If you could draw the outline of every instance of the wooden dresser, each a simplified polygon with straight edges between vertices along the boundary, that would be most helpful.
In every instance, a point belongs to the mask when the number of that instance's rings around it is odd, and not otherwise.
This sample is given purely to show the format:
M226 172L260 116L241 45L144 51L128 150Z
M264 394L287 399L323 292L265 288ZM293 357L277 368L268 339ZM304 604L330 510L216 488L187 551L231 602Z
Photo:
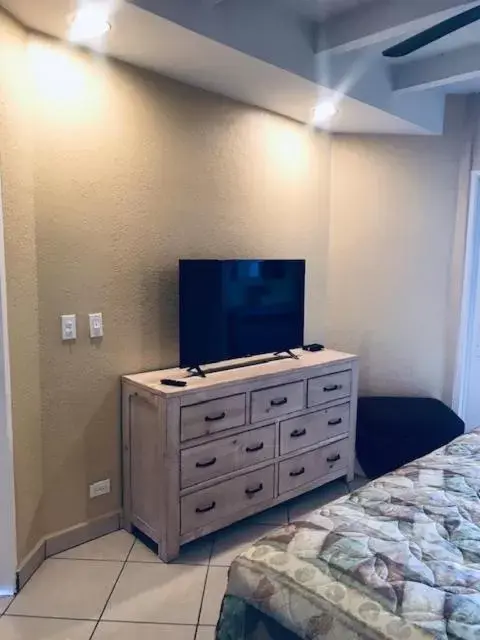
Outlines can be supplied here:
M353 479L358 378L358 362L355 356L327 350L316 353L296 351L300 359L286 359L209 374L206 378L190 377L181 368L124 376L123 381L123 420L124 525L128 529L134 526L158 543L160 557L165 561L176 559L181 545L343 476ZM183 388L160 385L161 378L188 379L188 385Z

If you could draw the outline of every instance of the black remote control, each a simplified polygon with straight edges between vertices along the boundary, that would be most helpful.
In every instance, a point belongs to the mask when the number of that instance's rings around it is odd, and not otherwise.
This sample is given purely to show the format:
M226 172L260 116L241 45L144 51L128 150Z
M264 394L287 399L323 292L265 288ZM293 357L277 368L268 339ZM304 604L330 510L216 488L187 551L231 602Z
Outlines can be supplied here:
M165 378L160 381L162 385L165 385L177 387L183 387L187 386L187 382L183 380L177 380Z

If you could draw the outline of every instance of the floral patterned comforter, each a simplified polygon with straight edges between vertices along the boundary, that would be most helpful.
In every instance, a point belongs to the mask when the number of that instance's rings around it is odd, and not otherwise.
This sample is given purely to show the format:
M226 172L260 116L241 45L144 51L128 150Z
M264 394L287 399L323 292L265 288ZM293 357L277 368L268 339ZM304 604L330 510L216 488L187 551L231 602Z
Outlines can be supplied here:
M238 557L231 567L228 585L217 630L217 640L331 640L390 639L409 640L446 639L479 640L480 633L480 429L460 438L435 452L373 482L353 493L313 512L304 520L285 526L257 543Z

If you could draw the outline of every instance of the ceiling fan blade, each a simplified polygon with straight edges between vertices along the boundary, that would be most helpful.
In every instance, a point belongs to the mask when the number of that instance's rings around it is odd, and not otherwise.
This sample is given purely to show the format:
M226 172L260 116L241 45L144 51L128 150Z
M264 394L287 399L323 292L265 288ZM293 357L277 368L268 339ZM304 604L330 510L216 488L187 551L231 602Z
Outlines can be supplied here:
M445 20L432 27L425 30L384 51L383 56L391 58L396 58L405 56L426 46L431 43L444 37L475 22L480 20L480 5L471 9L465 11L451 18Z

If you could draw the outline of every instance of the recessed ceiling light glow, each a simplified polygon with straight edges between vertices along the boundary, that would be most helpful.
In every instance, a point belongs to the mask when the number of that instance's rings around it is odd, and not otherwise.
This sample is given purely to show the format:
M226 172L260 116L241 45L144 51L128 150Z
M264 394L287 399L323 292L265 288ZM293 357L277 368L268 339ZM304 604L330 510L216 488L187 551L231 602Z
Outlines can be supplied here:
M91 40L103 36L111 29L111 25L109 21L110 13L110 7L105 3L95 2L91 2L79 8L72 19L69 31L69 39L74 42L81 42Z
M329 100L327 100L319 103L313 110L313 122L315 125L319 125L327 123L330 120L338 113L338 109L334 102Z

